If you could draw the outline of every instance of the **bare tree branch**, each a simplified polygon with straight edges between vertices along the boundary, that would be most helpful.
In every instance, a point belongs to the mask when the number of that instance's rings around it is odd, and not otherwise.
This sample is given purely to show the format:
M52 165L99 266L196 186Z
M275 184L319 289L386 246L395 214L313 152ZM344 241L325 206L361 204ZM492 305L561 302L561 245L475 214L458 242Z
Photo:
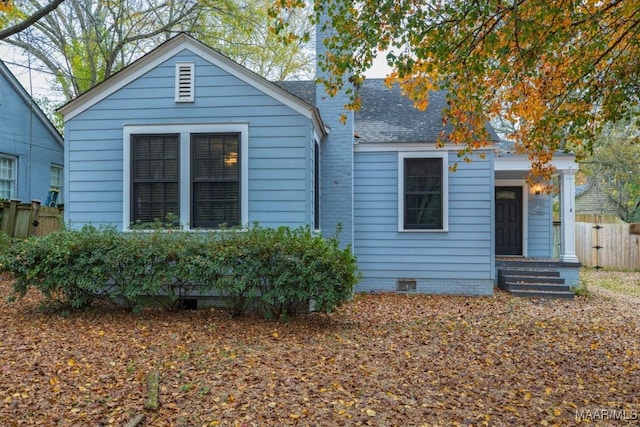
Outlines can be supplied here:
M34 24L42 18L57 8L64 0L52 0L51 2L38 10L33 14L21 22L13 26L0 30L0 40L4 39L20 32L24 30Z

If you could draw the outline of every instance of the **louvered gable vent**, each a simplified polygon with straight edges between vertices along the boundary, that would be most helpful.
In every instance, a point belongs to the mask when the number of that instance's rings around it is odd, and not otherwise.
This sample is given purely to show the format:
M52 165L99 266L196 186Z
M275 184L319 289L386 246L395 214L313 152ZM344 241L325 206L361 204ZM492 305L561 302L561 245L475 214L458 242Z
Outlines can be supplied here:
M176 63L175 102L194 102L194 75L195 63Z

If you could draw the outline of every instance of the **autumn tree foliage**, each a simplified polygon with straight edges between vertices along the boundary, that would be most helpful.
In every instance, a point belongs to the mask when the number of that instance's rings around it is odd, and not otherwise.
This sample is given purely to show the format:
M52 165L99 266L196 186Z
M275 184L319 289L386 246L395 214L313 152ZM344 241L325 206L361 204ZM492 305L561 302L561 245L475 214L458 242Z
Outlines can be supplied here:
M633 115L632 106L638 104L640 73L640 6L636 0L483 0L471 2L466 0L384 0L380 1L316 0L311 18L317 25L333 27L332 36L324 41L330 52L319 60L330 76L326 84L330 92L347 84L358 84L378 53L389 50L387 60L394 70L388 78L389 83L398 82L418 108L425 108L429 101L429 90L447 89L449 105L443 119L453 126L453 131L442 137L442 141L460 144L462 153L485 146L489 143L484 123L499 116L512 122L515 130L508 136L522 153L527 153L532 161L534 173L548 175L551 171L548 164L556 150L571 150L580 154L588 151L603 124ZM304 7L304 0L277 0L279 10ZM276 29L286 35L286 25L277 22ZM355 96L351 103L358 105Z

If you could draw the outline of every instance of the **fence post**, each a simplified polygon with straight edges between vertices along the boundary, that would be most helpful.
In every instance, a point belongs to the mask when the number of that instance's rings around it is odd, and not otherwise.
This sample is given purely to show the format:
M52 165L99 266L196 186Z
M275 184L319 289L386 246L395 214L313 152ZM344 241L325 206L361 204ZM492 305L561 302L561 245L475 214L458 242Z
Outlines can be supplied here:
M15 227L17 214L17 210L19 202L19 200L11 200L9 203L9 208L3 210L2 229L8 236L13 238L15 235Z
M596 250L596 260L595 265L593 268L597 270L603 268L600 264L600 252L599 252L603 247L599 245L599 230L603 228L603 227L598 224L597 224L593 227L595 230L595 236L596 234L595 244L596 245L592 247Z
M29 221L29 227L28 236L32 236L36 235L36 231L39 224L39 218L41 203L39 200L32 200L31 203Z

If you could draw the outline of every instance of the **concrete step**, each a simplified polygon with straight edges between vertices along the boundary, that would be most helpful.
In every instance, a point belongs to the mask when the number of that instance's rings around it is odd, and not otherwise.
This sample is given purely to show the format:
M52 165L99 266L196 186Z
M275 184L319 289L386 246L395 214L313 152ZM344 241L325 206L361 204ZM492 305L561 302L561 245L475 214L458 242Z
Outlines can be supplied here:
M567 291L547 291L525 290L513 290L509 292L515 296L529 298L555 299L574 299L574 293Z
M501 289L505 290L515 296L531 298L537 298L556 299L560 298L567 299L573 299L574 295L569 286L565 285L565 279L560 277L560 272L556 270L544 268L520 267L509 267L499 269L498 285Z
M519 282L505 282L505 289L508 291L523 291L527 290L538 291L547 291L568 292L572 291L568 285L552 283L544 282L529 282L525 283Z
M514 283L536 283L540 282L556 284L564 284L564 279L559 277L553 276L554 277L540 276L516 275L505 275L503 276L505 284L506 282Z
M560 272L556 270L544 269L518 268L506 268L499 270L501 275L531 276L554 277L560 277Z

